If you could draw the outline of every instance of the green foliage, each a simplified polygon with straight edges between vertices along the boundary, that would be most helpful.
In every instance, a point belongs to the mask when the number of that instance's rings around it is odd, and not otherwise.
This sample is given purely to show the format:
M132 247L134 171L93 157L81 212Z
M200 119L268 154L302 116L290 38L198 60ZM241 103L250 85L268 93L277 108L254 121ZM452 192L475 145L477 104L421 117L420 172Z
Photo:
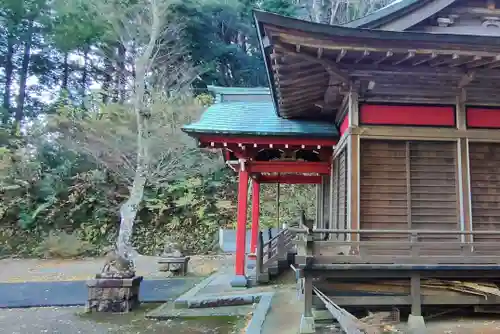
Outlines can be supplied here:
M92 7L93 2L78 0L0 0L0 56L2 60L0 118L0 255L72 257L97 254L116 240L120 205L127 198L130 174L122 175L117 171L127 162L132 172L135 167L134 155L136 151L134 131L137 122L124 103L132 92L129 84L135 75L134 58L139 49L134 38L117 39L117 31L124 27L114 26ZM165 101L151 103L154 144L151 155L162 160L157 165L155 178L162 182L148 182L133 234L135 245L142 253L152 254L162 249L165 237L172 236L190 252L203 252L211 246L214 234L220 226L233 226L236 220L236 182L234 174L206 152L201 155L194 142L183 134L178 127L199 116L199 107L211 105L214 97L201 93L190 109L184 104L166 107ZM185 55L201 70L197 84L200 93L210 84L226 86L266 86L268 82L258 46L252 13L254 7L291 16L297 15L297 1L279 0L190 0L173 3L171 22L183 22L183 30L170 29L165 34L177 34L174 39L185 45ZM281 187L280 223L296 219L296 207L305 207L312 216L314 195L310 187L285 185ZM262 187L261 219L264 226L275 226L277 219L275 184ZM159 52L159 69L170 71L168 57ZM153 80L147 88L150 99L153 91L165 91ZM119 1L125 7L136 2ZM95 95L92 87L102 87ZM171 125L171 131L163 132L167 125ZM161 176L167 169L168 177Z
M68 233L64 231L52 231L43 238L36 248L35 253L41 255L45 258L77 258L88 254L91 249L90 244L82 239L78 232Z

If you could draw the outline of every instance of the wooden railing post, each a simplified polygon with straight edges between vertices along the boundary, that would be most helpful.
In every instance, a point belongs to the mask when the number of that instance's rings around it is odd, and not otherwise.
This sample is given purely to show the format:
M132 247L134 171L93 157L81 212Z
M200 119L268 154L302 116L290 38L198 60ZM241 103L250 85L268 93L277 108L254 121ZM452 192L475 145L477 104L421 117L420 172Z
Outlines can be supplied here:
M278 261L281 260L285 260L286 258L285 241L284 236L285 238L285 233L284 235L285 230L283 230L278 234L277 245Z
M261 282L261 278L263 263L263 248L264 244L263 237L263 232L259 230L257 242L256 259L256 282L259 283Z
M268 259L272 257L272 249L271 245L272 233L272 228L268 228L268 246L267 251L268 255Z

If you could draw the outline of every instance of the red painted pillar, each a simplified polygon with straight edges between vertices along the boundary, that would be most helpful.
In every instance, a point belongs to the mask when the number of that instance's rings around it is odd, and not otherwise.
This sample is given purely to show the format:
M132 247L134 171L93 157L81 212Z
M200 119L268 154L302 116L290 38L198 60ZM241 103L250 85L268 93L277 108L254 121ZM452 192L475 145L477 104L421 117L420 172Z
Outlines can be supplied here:
M252 218L251 233L251 237L250 252L255 259L257 243L259 228L260 203L260 185L257 180L253 179L252 182Z
M235 278L232 282L232 286L246 286L245 267L246 228L247 214L248 190L248 184L249 174L243 163L239 172L238 198L237 217L236 240L236 249Z

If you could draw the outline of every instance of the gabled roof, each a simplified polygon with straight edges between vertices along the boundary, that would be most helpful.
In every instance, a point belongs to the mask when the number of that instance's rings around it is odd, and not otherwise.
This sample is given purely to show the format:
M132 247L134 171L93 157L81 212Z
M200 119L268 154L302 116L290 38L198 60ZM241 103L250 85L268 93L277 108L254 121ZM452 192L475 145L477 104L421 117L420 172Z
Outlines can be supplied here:
M484 74L496 72L500 51L500 37L450 34L438 34L410 31L397 31L377 30L320 24L256 10L254 14L274 101L279 115L286 118L321 117L331 117L342 107L343 97L350 84L360 77L359 71L382 71L387 85L395 72L427 72L432 75L440 73L446 76L461 77L473 68L478 78ZM445 89L454 86L442 87L443 91L437 91L429 85L418 83L421 92L431 89L433 94L443 94ZM375 90L384 88L378 81ZM459 81L454 79L453 85L459 86ZM371 74L361 76L370 80Z
M294 120L284 119L279 117L276 112L272 102L231 102L229 103L217 103L206 109L199 121L183 127L183 131L193 136L205 134L209 134L239 136L266 136L295 137L338 138L338 131L335 125L324 121Z

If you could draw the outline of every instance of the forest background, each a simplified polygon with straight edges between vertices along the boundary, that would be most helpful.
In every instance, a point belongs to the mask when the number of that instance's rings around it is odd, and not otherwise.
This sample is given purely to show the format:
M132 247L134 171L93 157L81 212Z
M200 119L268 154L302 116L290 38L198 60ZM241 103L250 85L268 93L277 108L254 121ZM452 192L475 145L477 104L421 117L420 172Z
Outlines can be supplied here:
M194 142L180 131L181 126L196 119L213 100L206 89L207 85L234 87L267 87L268 83L257 42L251 10L256 8L325 24L341 24L362 16L389 4L389 0L144 0L0 0L0 87L2 101L0 107L0 256L47 257L96 256L116 240L123 203L130 199L137 158L137 139L140 132L140 117L134 117L131 104L140 89L146 98L141 97L150 120L148 155L156 157L155 164L150 163L136 210L135 223L132 239L135 249L143 254L154 254L161 250L167 236L183 244L186 252L205 252L211 249L218 228L234 226L236 203L236 182L234 173L223 165L220 153L199 151ZM261 225L269 226L296 219L297 208L303 208L313 215L315 191L311 185L281 185L279 214L276 205L277 185L264 185L261 189ZM163 5L161 14L169 20L159 34L154 29L155 11L143 14L142 3ZM153 53L147 54L147 45L140 42L143 31L158 34ZM155 59L145 71L140 72L141 55ZM171 98L182 87L182 98ZM131 8L135 8L138 15L131 17Z

